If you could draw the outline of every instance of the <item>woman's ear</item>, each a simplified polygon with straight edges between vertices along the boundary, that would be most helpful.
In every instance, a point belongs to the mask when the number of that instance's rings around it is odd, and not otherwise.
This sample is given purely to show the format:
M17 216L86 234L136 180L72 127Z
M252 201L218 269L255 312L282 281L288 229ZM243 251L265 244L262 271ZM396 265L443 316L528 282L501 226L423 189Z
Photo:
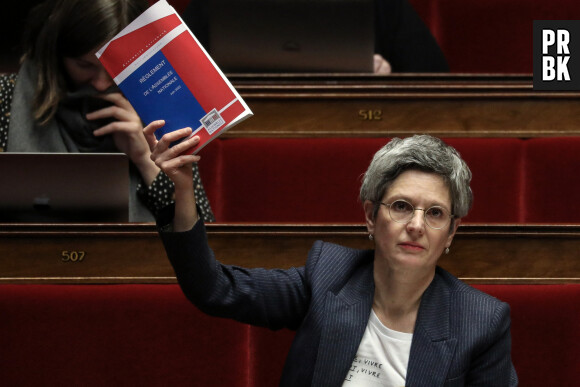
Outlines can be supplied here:
M367 228L369 234L374 234L375 223L374 219L375 205L370 200L366 200L363 204Z
M453 239L458 228L461 222L461 218L457 218L453 220L453 227L450 231L446 245L446 247L450 247Z

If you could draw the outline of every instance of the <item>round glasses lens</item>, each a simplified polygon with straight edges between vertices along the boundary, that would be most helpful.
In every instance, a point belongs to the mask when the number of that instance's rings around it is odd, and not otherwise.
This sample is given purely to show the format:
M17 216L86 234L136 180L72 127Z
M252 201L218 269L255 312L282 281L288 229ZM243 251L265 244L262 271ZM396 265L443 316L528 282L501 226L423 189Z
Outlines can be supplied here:
M413 217L414 210L413 206L409 203L405 201L401 200L397 200L392 203L389 207L389 211L392 219L397 222L406 222Z
M444 208L437 206L435 206L430 208L425 211L425 219L428 225L433 228L438 229L445 227L448 223L450 219L448 212Z

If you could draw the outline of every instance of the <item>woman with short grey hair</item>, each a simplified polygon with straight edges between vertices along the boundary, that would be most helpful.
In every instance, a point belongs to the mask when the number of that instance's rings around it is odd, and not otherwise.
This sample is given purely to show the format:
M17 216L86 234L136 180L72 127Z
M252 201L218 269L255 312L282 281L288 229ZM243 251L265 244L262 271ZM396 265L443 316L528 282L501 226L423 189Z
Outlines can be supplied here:
M369 200L375 204L375 216L379 208L379 200L395 179L404 171L410 169L416 169L430 172L440 175L444 180L450 191L454 218L461 218L466 216L472 205L473 199L470 183L472 176L468 166L456 150L439 139L428 135L416 135L405 139L395 138L388 143L375 153L371 163L364 176L360 191L360 198L361 202Z
M373 249L358 250L320 241L314 243L304 267L281 270L249 269L224 265L217 261L209 246L203 221L199 221L191 183L191 164L198 161L200 157L179 154L199 143L199 138L193 137L169 149L169 144L191 134L190 128L167 134L158 142L153 134L164 122L155 122L144 129L155 163L174 181L176 195L175 208L168 209L166 224L160 224L160 235L183 292L199 308L208 314L273 329L288 328L297 331L279 383L283 386L445 386L451 385L515 386L518 382L511 358L510 314L508 305L465 284L437 265L440 255L448 252L461 220L471 206L472 196L469 186L471 173L457 152L436 138L423 136L392 140L376 154L364 178L360 196Z

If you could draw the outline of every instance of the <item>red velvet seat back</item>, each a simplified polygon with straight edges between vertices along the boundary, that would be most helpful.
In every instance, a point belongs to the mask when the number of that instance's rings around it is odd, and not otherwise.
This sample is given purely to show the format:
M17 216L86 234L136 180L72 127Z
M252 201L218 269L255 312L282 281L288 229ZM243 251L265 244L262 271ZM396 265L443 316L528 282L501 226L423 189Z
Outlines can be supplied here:
M222 196L223 190L221 189L222 179L224 175L222 163L222 151L221 147L222 141L221 139L216 139L204 147L199 153L201 159L198 164L199 173L206 193L217 221L222 221L223 205L225 198Z
M533 387L556 386L569 386L577 384L580 367L580 354L578 344L580 340L580 284L569 285L476 285L477 288L510 304L511 310L512 359L520 382L520 386Z
M247 352L248 326L227 320L212 318L202 314L187 301L177 285L0 285L0 384L7 386L201 386L234 386L245 387L248 374Z
M272 331L265 328L255 327L250 327L250 334L249 362L250 372L250 381L249 386L254 387L265 387L278 386L285 361L295 334L294 331L286 330Z
M175 8L178 13L183 13L190 2L192 0L168 0L168 2L171 6ZM153 5L158 0L148 0L150 5Z
M485 1L473 0L432 0L433 14L436 19L428 22L440 45L449 63L451 72L484 73L533 73L532 49L533 37L533 20L580 20L580 3L576 0L559 0L555 2L523 0L489 0Z
M444 140L450 145L456 148L469 167L472 173L471 187L474 195L474 204L468 215L464 218L464 222L475 223L515 223L520 220L521 204L521 190L522 140L511 138L452 138Z
M166 385L266 387L278 384L286 356L294 334L287 330L274 332L204 315L186 300L177 285L0 285L0 360L0 379L3 385L34 386L81 385L85 386L124 385L158 386ZM580 336L580 284L565 285L475 285L481 290L511 304L512 358L522 386L564 386L575 385L580 364L579 346Z
M241 138L216 140L201 152L200 170L218 222L335 222L358 223L364 222L362 206L358 199L361 180L375 152L389 140L384 138L302 138L298 139ZM474 205L469 215L465 218L466 222L488 222L511 223L520 221L521 159L521 139L483 139L446 139L447 143L455 147L466 161L473 173L472 187L475 198Z
M223 204L223 221L266 222L345 222L364 223L364 214L358 196L362 175L368 166L374 153L389 140L385 139L353 138L315 138L283 139L255 138L253 139L226 139L222 141L222 163L224 176L222 178L222 197L227 197Z
M525 183L524 194L524 222L557 223L580 223L580 138L576 137L568 138L537 138L526 141L525 146L525 162L523 174Z

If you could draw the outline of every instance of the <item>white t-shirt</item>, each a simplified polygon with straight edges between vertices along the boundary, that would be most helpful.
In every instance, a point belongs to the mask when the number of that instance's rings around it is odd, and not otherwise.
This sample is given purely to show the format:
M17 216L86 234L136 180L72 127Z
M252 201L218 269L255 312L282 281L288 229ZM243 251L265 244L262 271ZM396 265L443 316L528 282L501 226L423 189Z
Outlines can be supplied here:
M375 387L379 386L396 387L404 387L412 338L412 334L395 331L388 328L381 323L372 309L366 329L351 367L343 383L343 387Z

